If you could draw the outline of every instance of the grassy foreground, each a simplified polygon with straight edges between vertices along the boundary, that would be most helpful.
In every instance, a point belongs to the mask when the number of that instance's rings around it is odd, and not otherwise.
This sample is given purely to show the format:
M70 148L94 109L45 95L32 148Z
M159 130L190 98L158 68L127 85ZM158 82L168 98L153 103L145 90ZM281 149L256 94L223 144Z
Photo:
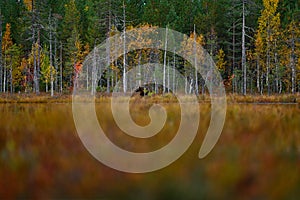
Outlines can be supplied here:
M182 157L171 165L161 170L146 174L129 174L116 171L105 166L93 158L86 150L78 137L72 117L72 107L70 103L50 104L25 104L7 103L0 106L0 199L23 198L37 199L70 198L124 199L297 199L300 195L300 110L298 106L293 104L289 105L229 104L224 128L221 137L211 153L205 158L200 160L197 156L210 120L210 104L200 104L201 119L197 137L192 145ZM119 146L130 151L140 151L145 152L162 147L170 141L175 135L180 121L179 108L177 104L164 104L168 113L168 122L161 132L149 140L143 139L134 139L124 134L115 124L110 112L110 103L96 104L97 114L101 125L108 137ZM147 110L150 104L139 104L132 109L132 117L137 123L144 125L148 123Z
M48 94L42 93L40 95L30 94L0 94L0 103L72 103L72 95L65 95L57 94L52 97ZM228 93L226 96L228 103L300 103L300 93L294 94L270 95L245 95L247 96L232 94ZM143 99L147 99L148 101L157 102L169 103L170 102L177 102L176 98L172 94L167 94L164 96L158 95L150 97L143 97ZM97 94L95 98L95 102L110 102L111 95L104 94L106 95ZM197 97L199 102L210 102L210 95L201 95ZM135 98L140 98L139 95L136 95Z

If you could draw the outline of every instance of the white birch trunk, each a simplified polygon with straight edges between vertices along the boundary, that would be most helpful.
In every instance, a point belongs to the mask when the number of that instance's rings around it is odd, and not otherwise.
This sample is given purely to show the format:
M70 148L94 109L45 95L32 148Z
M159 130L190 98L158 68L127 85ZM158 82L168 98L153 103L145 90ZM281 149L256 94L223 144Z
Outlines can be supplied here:
M126 15L125 4L123 0L123 21L124 19L123 26L123 92L126 93L127 89L126 72Z
M243 78L243 95L246 95L247 91L246 92L247 88L247 77L246 60L246 56L245 39L245 33L246 35L245 30L245 0L243 0L243 11L242 16L243 14L242 25L242 62Z
M166 82L166 61L167 53L168 37L168 27L166 27L165 42L164 54L164 58L163 73L163 94L165 94Z

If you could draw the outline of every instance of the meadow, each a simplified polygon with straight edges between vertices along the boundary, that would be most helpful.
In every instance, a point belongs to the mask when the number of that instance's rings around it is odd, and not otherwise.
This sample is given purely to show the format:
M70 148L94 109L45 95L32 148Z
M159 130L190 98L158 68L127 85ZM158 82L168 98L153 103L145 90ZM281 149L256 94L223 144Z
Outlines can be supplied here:
M161 170L144 174L131 174L116 171L102 164L90 155L81 142L77 134L72 115L72 105L69 97L51 100L47 97L39 97L34 100L18 97L8 98L2 97L0 107L0 199L20 198L41 199L65 198L114 199L264 199L297 199L300 195L300 110L297 97L237 97L229 96L225 125L221 137L211 153L203 159L198 159L198 153L210 120L210 105L206 97L200 99L200 125L197 136L188 151L179 159L169 166ZM154 98L132 101L131 108L132 117L139 125L145 125L150 122L147 114L150 106L153 102L161 102L168 112L168 121L160 133L149 139L134 139L124 134L116 125L110 112L109 97L104 97L95 104L99 121L108 137L120 147L133 151L145 152L162 147L172 139L176 133L180 119L179 105L174 101L167 99ZM286 104L265 104L265 102L283 102Z

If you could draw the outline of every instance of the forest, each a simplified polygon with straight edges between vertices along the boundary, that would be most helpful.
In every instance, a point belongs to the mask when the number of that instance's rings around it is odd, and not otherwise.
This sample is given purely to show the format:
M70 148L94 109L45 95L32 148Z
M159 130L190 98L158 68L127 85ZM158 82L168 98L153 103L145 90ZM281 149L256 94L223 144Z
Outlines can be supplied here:
M172 29L196 39L212 57L224 80L226 91L239 94L293 94L300 91L300 5L299 0L122 0L0 0L0 46L2 50L0 57L0 93L35 93L46 92L51 94L72 93L74 78L85 58L94 47L116 33L124 34L127 30L137 27L153 26ZM125 68L130 69L132 63L137 63L136 56L131 58L111 64L110 70L102 75L97 87L97 91L110 93L115 82L121 79ZM194 85L186 89L186 93L193 92L202 93L195 88L203 86L203 80L194 77L198 73L186 73L189 64L180 60L171 58L167 65L174 65L177 69L181 69L186 77L186 85ZM165 58L159 56L158 61L163 63Z
M146 199L192 199L276 199L300 199L300 0L0 0L0 199L123 199L127 200ZM168 155L175 155L176 151L184 146L185 152L170 164L147 171L121 170L118 165L138 167L155 165L169 156L161 154L135 162L122 154L119 158L113 145L131 154L144 155L165 149ZM205 70L207 64L215 63L213 73L220 74L217 84L209 79L210 68ZM116 165L106 164L89 150L90 145ZM200 156L201 149L210 142L209 153L205 158ZM221 135L211 134L217 132L219 127ZM204 48L198 49L196 43ZM92 134L101 128L101 132ZM195 139L189 139L194 133Z

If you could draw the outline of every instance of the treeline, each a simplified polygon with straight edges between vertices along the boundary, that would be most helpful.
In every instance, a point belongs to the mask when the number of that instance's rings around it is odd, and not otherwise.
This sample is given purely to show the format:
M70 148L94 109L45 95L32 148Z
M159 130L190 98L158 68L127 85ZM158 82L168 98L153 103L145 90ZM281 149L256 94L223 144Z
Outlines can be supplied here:
M215 60L216 64L224 79L224 83L228 91L245 94L254 94L295 93L300 91L300 0L294 0L134 0L0 0L0 45L2 52L0 56L0 92L6 93L25 92L39 93L44 91L52 94L57 93L72 92L74 78L86 56L95 46L114 34L135 27L148 26L167 27L197 39ZM121 79L125 66L130 69L130 63L125 63L121 61L113 64L109 73L104 73L98 84L99 91L110 92L114 83ZM203 86L203 79L196 77L200 74L182 72L186 77L187 92L204 92L197 86ZM178 69L187 69L186 62L175 62Z

